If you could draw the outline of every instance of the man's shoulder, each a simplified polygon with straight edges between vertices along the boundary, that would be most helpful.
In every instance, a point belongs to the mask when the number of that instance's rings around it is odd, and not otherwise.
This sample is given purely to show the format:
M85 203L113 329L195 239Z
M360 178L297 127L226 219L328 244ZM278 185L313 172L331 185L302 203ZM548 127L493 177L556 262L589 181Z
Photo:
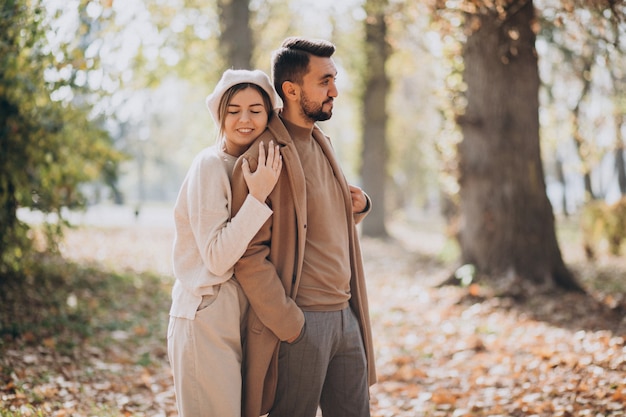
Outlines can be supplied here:
M266 132L270 134L273 139L279 144L283 145L291 142L291 138L278 112L274 112L274 113L270 119Z
M284 145L292 141L281 119L274 113L269 122L267 127L262 134L258 136L239 159L243 157L251 157L255 158L258 157L259 143L262 142L267 145L271 140L280 145Z

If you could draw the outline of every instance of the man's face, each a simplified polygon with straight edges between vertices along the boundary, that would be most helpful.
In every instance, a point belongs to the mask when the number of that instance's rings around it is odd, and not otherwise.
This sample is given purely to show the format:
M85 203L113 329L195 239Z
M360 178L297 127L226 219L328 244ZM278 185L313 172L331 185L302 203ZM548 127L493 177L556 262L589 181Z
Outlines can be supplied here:
M327 120L331 118L334 98L337 97L338 93L335 83L337 72L334 62L331 58L327 58L311 56L309 64L309 71L303 78L300 102L302 112L305 117L314 122Z

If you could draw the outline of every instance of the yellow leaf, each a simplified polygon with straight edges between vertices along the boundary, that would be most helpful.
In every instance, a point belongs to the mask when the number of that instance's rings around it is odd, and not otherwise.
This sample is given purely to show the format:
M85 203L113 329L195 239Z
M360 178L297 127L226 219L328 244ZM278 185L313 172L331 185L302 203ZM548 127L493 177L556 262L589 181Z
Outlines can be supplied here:
M43 340L42 342L45 347L50 348L54 348L56 345L56 341L53 337L49 337L44 339Z
M457 399L455 395L449 391L444 389L442 389L437 391L432 394L431 401L438 405L447 404L451 405L455 404Z

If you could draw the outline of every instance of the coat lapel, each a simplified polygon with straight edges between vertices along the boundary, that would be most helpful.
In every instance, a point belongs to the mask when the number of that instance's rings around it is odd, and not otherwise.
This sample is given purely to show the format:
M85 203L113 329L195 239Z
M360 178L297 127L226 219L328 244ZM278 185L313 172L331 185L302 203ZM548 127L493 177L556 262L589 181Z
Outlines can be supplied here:
M283 158L283 168L286 172L292 197L296 215L297 229L297 258L296 281L292 283L290 296L295 299L303 264L303 257L306 241L307 208L306 201L306 182L305 177L296 147L284 125L278 116L275 113L270 120L268 128L274 136L281 148L281 154Z
M338 161L335 156L334 150L332 147L330 140L321 130L316 124L313 130L313 138L317 141L330 164L334 175L342 191L344 199L344 205L348 219L352 218L351 198L349 188Z

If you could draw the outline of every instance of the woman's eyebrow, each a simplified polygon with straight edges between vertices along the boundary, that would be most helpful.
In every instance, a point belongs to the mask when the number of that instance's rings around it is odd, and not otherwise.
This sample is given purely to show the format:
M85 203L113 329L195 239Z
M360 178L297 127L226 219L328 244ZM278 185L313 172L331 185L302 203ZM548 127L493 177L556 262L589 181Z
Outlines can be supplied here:
M264 104L262 103L253 103L249 105L247 106L249 107L264 106ZM238 108L243 107L239 104L229 104L228 107L236 107Z

